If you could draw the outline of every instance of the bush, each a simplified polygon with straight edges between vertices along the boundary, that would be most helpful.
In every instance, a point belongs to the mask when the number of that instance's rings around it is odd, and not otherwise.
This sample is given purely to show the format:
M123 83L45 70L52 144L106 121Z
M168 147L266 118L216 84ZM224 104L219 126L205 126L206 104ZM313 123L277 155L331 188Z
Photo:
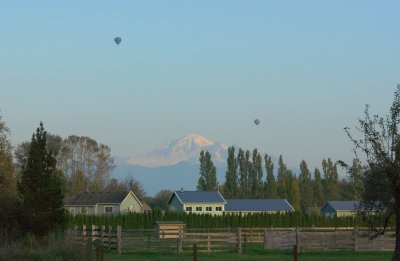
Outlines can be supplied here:
M34 236L30 236L27 239L16 242L0 245L0 261L11 261L15 260L24 261L52 261L56 260L65 261L87 261L93 260L93 251L91 247L87 247L81 243L74 241L71 237L67 236L62 239L53 240L46 245L38 245Z

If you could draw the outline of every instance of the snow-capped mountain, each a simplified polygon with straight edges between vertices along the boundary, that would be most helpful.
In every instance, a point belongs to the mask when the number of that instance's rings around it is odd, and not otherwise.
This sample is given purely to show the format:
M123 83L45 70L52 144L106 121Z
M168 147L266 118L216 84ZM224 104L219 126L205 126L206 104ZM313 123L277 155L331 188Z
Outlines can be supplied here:
M154 168L158 167L171 166L183 162L196 164L198 163L201 150L206 150L210 153L214 163L226 163L228 146L215 142L200 135L192 133L166 144L160 148L152 151L142 156L126 159L127 164Z

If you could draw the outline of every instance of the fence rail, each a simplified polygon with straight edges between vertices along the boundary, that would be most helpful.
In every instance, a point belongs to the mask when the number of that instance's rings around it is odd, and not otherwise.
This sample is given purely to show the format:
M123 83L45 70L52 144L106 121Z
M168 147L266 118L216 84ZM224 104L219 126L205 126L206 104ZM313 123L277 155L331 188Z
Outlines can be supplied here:
M85 225L80 229L75 226L74 234L75 240L85 243L89 242L93 245L101 246L105 250L118 252L119 254L123 252L155 252L159 253L170 252L180 253L187 252L191 252L195 244L197 252L231 252L242 253L246 251L246 245L249 243L262 243L266 249L292 249L296 245L297 251L304 250L323 250L346 249L365 251L371 250L388 251L394 251L395 238L393 230L388 232L383 236L380 236L372 240L368 237L366 229L342 228L253 228L196 229L166 230L161 231L156 229L122 229L120 225L117 228L101 226L95 226L87 227Z

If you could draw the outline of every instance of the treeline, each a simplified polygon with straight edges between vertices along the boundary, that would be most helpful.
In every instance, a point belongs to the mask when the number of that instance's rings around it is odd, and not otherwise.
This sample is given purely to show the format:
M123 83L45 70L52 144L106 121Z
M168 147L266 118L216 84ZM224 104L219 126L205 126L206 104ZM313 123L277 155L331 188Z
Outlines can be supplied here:
M239 149L236 155L235 147L229 147L228 151L227 168L223 185L218 186L216 179L216 171L211 159L211 154L207 151L202 151L200 155L200 176L197 189L201 191L212 190L220 190L225 198L245 198L249 199L264 198L280 198L287 199L296 210L307 214L308 207L322 207L325 202L329 200L356 200L360 199L363 188L363 184L361 176L361 165L358 160L354 160L349 179L343 179L339 180L338 173L338 165L329 158L322 160L322 172L319 168L315 168L312 172L308 167L306 161L302 160L299 165L300 169L300 173L296 174L285 165L282 155L280 155L276 166L271 156L266 153L263 157L256 148L252 152Z
M62 171L65 181L67 196L75 195L85 191L101 191L105 189L109 183L110 178L112 171L115 167L113 158L111 155L111 149L106 145L99 143L95 140L89 137L83 136L71 135L64 139L60 135L48 134L46 148L48 152L55 156L57 168ZM29 155L29 150L31 145L31 141L25 141L17 146L14 153L18 169L22 169L26 163Z
M70 227L76 226L80 227L84 224L88 227L95 225L115 226L120 225L126 229L147 229L154 228L155 221L183 221L187 228L226 228L249 227L277 227L281 228L290 227L365 227L366 225L359 216L351 217L328 217L316 215L304 215L298 212L282 214L271 214L263 213L239 215L231 214L216 215L204 214L198 214L179 212L170 212L154 211L150 213L132 213L124 215L106 216L89 216L85 215L71 216L69 222ZM391 225L395 224L391 221Z

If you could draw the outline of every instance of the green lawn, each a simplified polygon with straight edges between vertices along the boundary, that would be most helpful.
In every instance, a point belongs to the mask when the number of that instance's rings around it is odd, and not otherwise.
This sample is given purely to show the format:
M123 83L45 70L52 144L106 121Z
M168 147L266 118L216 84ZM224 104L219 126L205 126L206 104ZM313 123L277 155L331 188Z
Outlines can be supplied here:
M249 247L247 254L225 253L211 253L213 254L201 253L198 254L198 261L228 261L232 260L267 261L278 261L293 260L293 255L290 251L270 250L264 250L260 245ZM336 260L343 261L347 260L354 261L378 261L391 260L392 252L366 252L344 251L327 251L323 252L303 252L299 254L298 259L299 261L306 260L315 261ZM193 257L191 253L185 253L180 255L168 253L128 253L120 255L113 253L106 253L104 261L126 261L130 260L139 261L185 261L193 260Z

